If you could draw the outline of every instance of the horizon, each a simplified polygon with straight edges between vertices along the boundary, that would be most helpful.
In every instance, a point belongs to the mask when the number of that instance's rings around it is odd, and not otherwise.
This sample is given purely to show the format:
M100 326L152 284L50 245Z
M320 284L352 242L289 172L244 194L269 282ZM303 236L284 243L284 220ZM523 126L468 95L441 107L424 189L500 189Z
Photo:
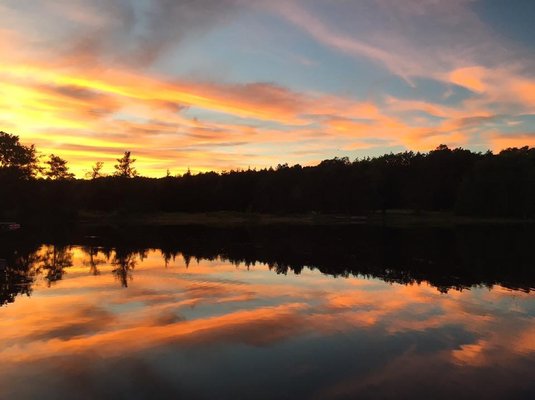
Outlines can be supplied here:
M136 155L127 150L119 154L117 158L110 160L110 164L106 164L102 162L96 161L82 169L82 176L75 174L72 178L82 180L90 180L95 179L88 176L97 163L102 163L99 168L99 171L102 175L98 178L110 178L116 176L117 169L116 167L127 154L136 173L135 177L144 178L169 178L167 177L179 178L187 174L196 175L207 173L215 173L220 175L250 171L276 170L280 167L292 167L311 168L318 167L325 161L338 160L342 160L346 159L349 163L354 163L364 161L371 158L371 160L390 155L397 155L405 153L419 154L426 156L435 151L445 150L452 151L460 150L482 155L486 154L497 155L504 151L511 150L520 150L524 149L533 150L535 147L529 146L508 147L497 151L490 149L475 151L461 146L452 148L440 143L436 148L426 151L406 149L396 152L391 151L386 153L371 155L358 156L354 158L342 155L320 160L306 164L294 163L287 163L282 160L275 165L271 165L260 167L253 167L249 166L245 168L240 167L220 170L202 170L196 171L187 166L183 172L175 173L169 169L161 171L160 175L145 175L144 172L137 169L137 160ZM50 156L56 156L53 154L46 154L35 148L38 165L41 170L37 172L36 179L52 179L47 177L46 170L49 169L48 162ZM24 143L19 143L25 147L34 146L34 144ZM67 172L72 172L67 161ZM66 179L56 177L55 179ZM9 133L0 131L0 133Z
M309 166L334 157L360 158L410 150L427 152L442 144L481 152L535 145L535 54L533 40L535 3L521 0L506 4L495 0L409 1L375 0L326 4L320 1L206 0L193 2L153 0L131 3L118 0L99 2L77 1L38 2L10 0L0 3L0 55L0 130L17 135L23 144L34 144L42 154L54 153L65 159L78 179L97 161L102 161L108 174L124 151L131 151L142 176L161 177L168 169L174 174L266 168L285 163Z

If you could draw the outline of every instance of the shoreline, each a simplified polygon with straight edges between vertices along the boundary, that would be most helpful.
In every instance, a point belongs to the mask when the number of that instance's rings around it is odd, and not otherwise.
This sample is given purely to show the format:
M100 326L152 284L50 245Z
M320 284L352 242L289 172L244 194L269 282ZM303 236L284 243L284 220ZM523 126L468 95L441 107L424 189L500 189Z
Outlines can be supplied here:
M460 225L528 225L535 224L535 220L531 219L502 218L492 217L476 217L460 216L449 213L433 212L423 212L418 214L401 210L399 211L390 211L384 214L380 213L373 213L365 215L323 214L269 214L221 211L217 212L195 213L164 212L154 213L130 213L126 214L114 213L105 213L81 212L78 218L72 222L82 225L173 226L190 225L213 226L230 226L249 225L253 226L274 225L296 225L311 226L352 225L375 226L408 227L415 226L444 227L452 227Z

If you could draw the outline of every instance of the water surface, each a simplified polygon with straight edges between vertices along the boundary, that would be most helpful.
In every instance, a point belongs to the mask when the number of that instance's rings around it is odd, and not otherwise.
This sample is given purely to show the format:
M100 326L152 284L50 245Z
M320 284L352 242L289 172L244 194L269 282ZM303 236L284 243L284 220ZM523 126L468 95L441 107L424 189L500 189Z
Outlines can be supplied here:
M414 398L533 398L535 394L535 306L533 262L530 256L530 232L515 228L429 230L417 229L281 227L231 230L188 227L114 230L89 229L54 233L27 231L4 237L0 248L1 292L0 325L0 397L21 399L166 398L299 398L324 399L409 397Z

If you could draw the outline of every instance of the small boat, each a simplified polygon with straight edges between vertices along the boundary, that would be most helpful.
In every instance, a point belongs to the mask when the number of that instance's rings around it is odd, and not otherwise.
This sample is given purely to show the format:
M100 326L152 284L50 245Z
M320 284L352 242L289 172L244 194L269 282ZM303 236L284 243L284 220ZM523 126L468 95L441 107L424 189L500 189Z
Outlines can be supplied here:
M18 223L12 222L6 222L4 223L0 222L0 231L15 231L20 229L21 227L22 226Z

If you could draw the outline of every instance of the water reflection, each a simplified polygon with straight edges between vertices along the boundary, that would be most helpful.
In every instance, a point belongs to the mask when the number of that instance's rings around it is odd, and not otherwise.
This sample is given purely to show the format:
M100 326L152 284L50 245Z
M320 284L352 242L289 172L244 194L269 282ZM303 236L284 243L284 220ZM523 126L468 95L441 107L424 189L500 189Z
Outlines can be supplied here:
M89 270L91 274L95 276L100 274L99 265L105 264L109 259L109 253L104 254L105 258L99 258L99 248L92 245L87 245L82 247L83 252L88 255L83 264L89 266Z
M70 247L66 246L60 246L52 245L43 247L41 253L36 257L39 261L37 269L38 272L44 272L44 276L49 286L55 282L62 279L66 268L73 266L72 255Z
M535 365L535 300L531 270L523 252L499 257L500 246L488 249L489 255L474 256L475 252L462 253L465 243L442 254L444 243L451 246L452 238L469 240L472 233L401 231L391 232L338 231L318 232L299 228L285 236L301 238L293 242L277 239L278 229L253 231L218 231L190 228L182 230L111 232L69 232L70 244L64 237L44 238L54 244L42 244L38 238L7 237L0 246L2 303L0 310L0 371L0 398L173 398L183 396L198 398L264 398L449 397L531 398L535 393L532 375ZM456 261L448 271L442 260ZM504 239L510 231L491 233ZM492 255L496 262L480 265ZM501 242L508 250L510 241ZM507 267L505 258L514 263Z

